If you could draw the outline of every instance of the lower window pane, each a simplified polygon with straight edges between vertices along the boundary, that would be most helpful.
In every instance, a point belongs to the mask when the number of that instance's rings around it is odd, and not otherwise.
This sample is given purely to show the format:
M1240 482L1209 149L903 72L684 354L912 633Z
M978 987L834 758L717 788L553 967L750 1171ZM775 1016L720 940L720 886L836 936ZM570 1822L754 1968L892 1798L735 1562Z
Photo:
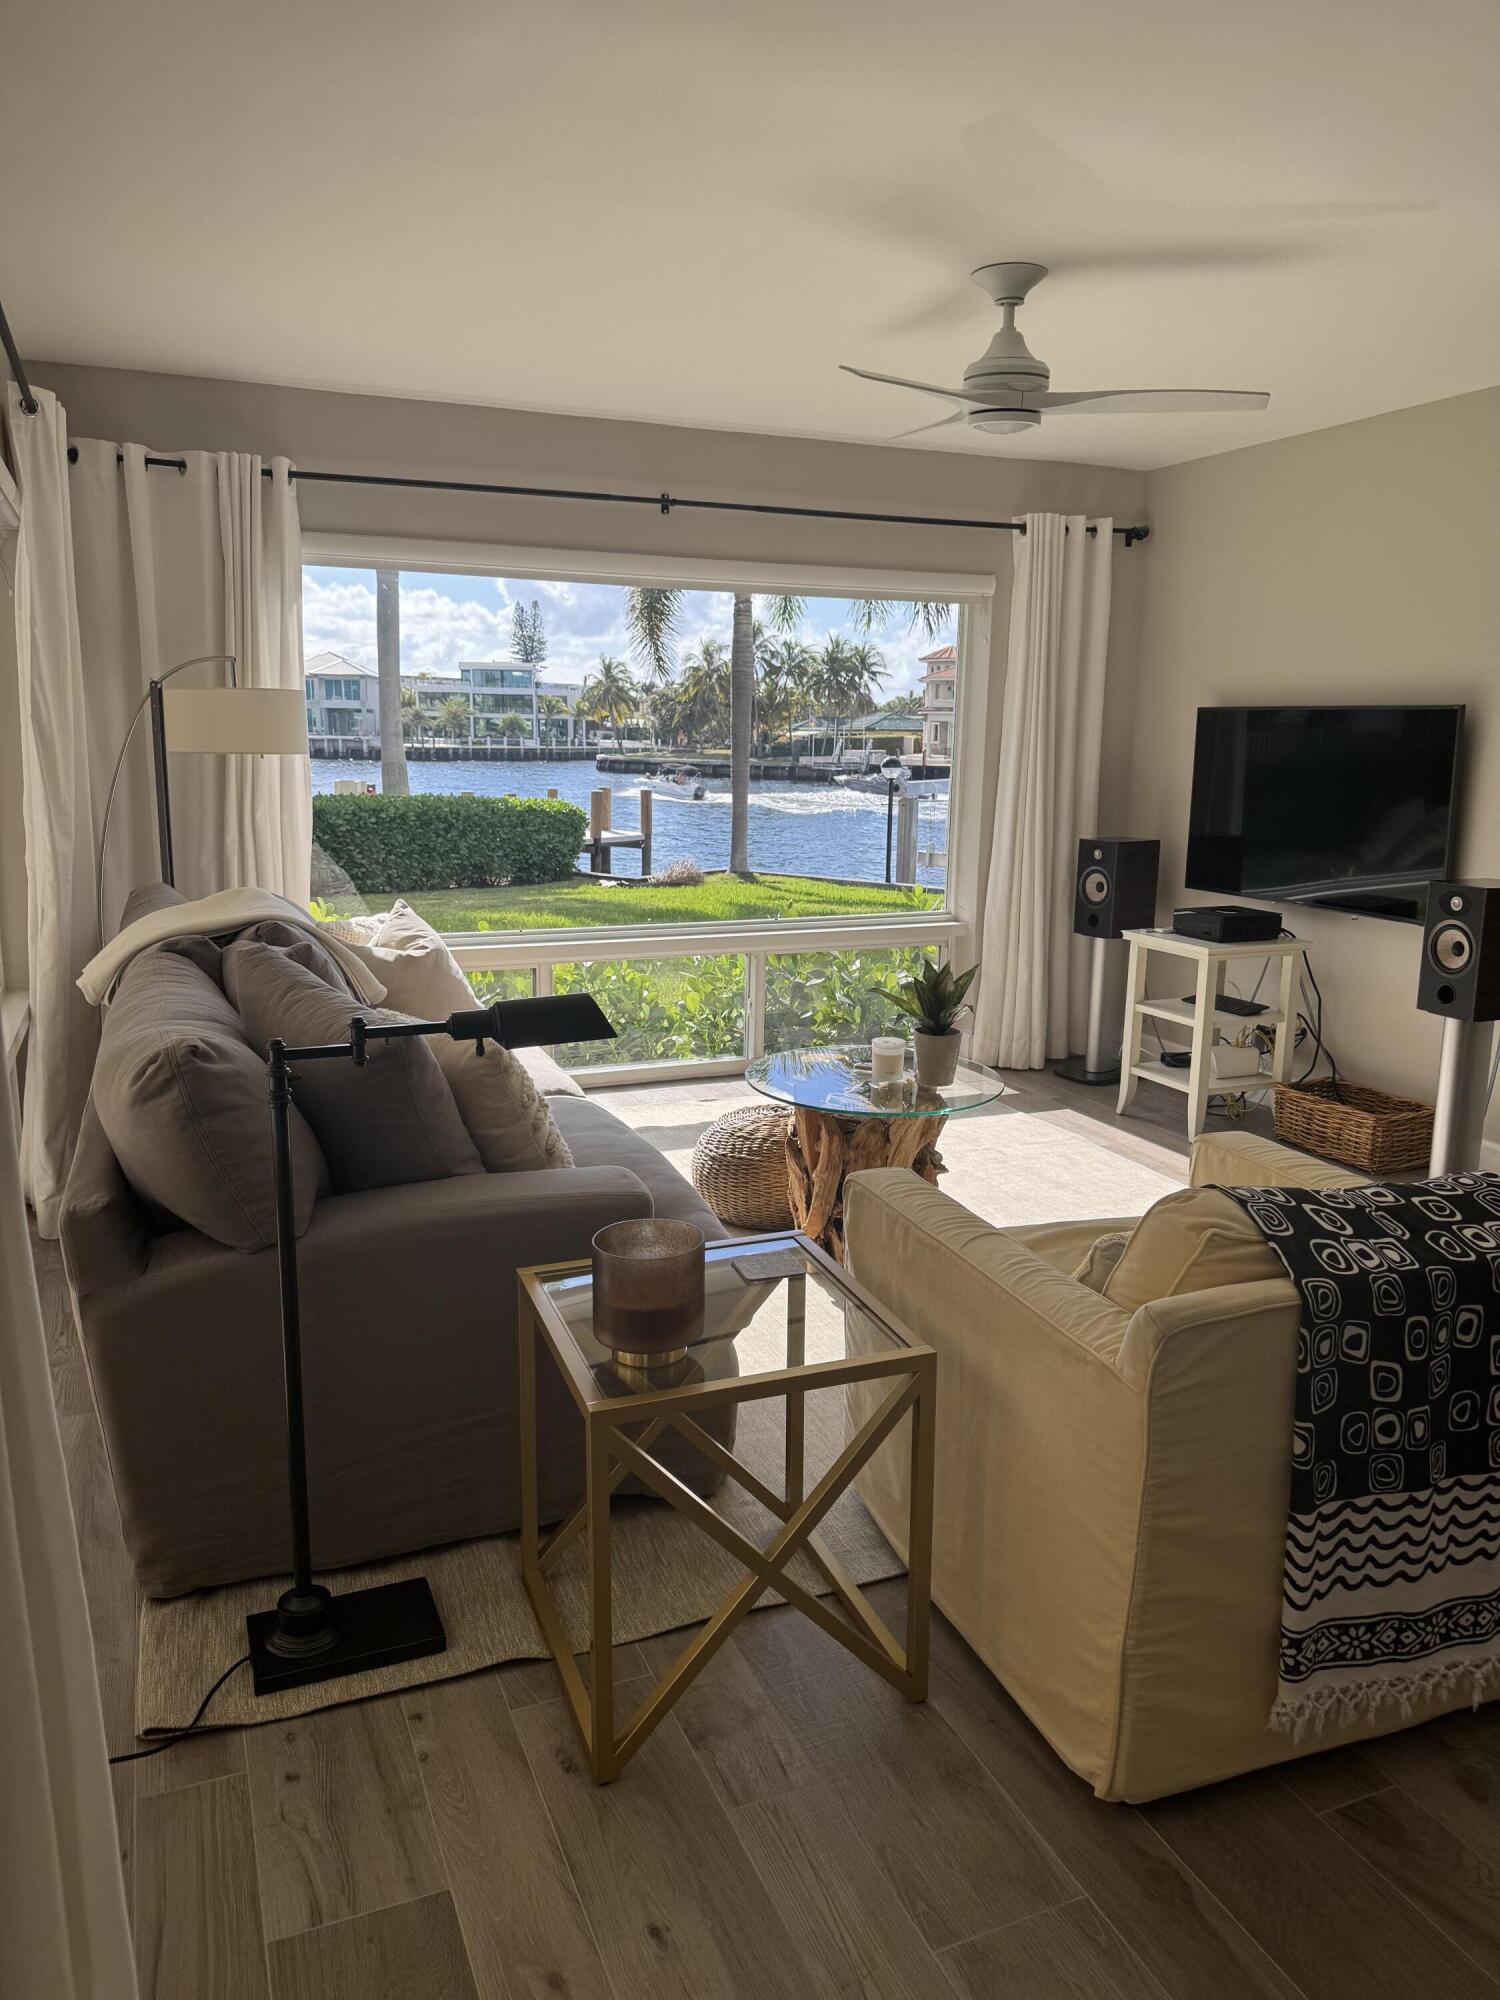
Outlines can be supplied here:
M934 955L918 947L899 948L858 948L841 951L769 956L767 960L765 1046L769 1053L790 1048L868 1041L873 1035L888 1033L908 1034L912 1021L896 1007L891 997L901 981Z
M744 1051L745 960L738 954L659 959L557 964L554 969L555 993L586 992L593 995L617 1032L616 1040L559 1046L552 1053L565 1068L737 1056Z
M535 991L535 977L533 968L470 971L466 976L475 998L476 1005L487 1006L497 1001L534 997Z

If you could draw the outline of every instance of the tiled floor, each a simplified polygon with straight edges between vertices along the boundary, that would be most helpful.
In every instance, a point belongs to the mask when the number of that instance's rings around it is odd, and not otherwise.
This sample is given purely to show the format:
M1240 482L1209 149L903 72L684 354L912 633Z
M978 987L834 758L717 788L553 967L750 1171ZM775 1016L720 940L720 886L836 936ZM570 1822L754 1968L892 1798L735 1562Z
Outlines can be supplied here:
M116 1790L145 2000L750 2000L1271 2000L1467 2000L1500 1995L1500 1706L1143 1809L1102 1805L1063 1767L952 1629L936 1620L932 1698L914 1709L791 1610L750 1616L614 1787L590 1784L550 1667L524 1664L282 1724L209 1736L117 1772ZM1096 1096L1025 1076L1001 1108L952 1127L944 1142L953 1194L997 1221L1138 1210L1184 1175L1179 1103L1117 1128ZM56 1254L43 1247L39 1267L113 1749L132 1745L135 1592ZM744 1086L713 1083L613 1094L611 1103L678 1157ZM619 1686L658 1670L681 1640L675 1634L619 1651ZM900 1620L904 1584L874 1587L885 1616Z

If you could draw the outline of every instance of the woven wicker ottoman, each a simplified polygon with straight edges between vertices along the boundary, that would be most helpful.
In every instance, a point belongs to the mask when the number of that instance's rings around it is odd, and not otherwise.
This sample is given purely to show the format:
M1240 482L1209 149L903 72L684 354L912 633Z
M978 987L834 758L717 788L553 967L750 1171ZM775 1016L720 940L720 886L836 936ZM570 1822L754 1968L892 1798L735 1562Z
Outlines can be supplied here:
M765 1232L791 1228L786 1153L789 1112L749 1105L721 1115L696 1142L691 1159L691 1180L699 1195L727 1225L749 1231Z

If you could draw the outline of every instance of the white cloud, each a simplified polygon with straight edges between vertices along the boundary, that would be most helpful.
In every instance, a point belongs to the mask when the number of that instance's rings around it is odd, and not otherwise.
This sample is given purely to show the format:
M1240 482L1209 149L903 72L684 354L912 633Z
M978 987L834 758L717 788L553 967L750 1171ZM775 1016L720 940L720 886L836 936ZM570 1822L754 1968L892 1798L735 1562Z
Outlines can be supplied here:
M401 644L403 673L454 674L462 661L509 657L513 604L541 601L549 644L542 678L577 681L605 653L633 662L624 618L625 592L620 586L478 577L445 579L460 594L450 594L409 574L401 590ZM303 618L305 654L335 650L359 664L374 665L376 658L376 612L374 584L333 578L311 566L304 571ZM920 632L909 634L899 611L887 632L873 635L887 665L882 697L915 690L921 673L918 657L932 645ZM729 642L733 600L729 592L690 592L684 597L676 640L678 656L710 635ZM847 629L847 608L840 599L809 599L804 635L815 647L832 632Z

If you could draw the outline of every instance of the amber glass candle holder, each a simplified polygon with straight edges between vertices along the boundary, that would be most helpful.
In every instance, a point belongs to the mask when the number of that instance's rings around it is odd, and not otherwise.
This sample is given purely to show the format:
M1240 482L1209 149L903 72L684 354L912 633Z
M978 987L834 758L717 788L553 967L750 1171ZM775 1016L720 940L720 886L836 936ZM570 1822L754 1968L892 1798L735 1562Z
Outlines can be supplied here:
M662 1217L618 1222L602 1228L592 1239L593 1332L625 1367L650 1367L682 1359L688 1346L703 1333L705 1301L705 1238L693 1224Z

